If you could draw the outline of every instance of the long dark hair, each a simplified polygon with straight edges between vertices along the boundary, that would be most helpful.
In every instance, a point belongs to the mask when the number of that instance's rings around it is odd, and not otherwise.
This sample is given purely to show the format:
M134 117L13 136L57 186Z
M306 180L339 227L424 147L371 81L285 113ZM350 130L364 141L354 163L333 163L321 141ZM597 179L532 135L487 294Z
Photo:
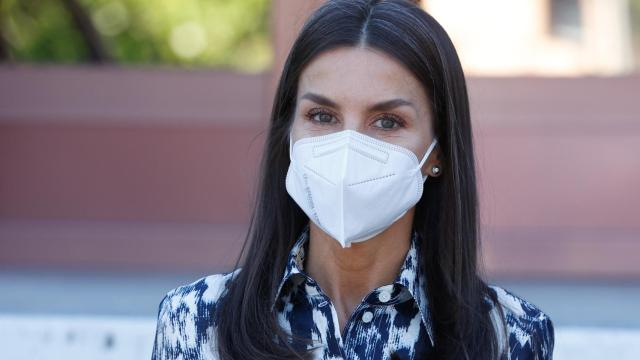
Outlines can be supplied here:
M293 120L299 78L306 65L322 52L338 47L364 46L381 50L403 64L424 86L433 112L434 128L440 147L442 175L428 179L421 199L416 205L413 225L427 245L421 246L420 265L427 277L427 292L432 310L436 359L497 359L500 345L484 301L485 295L497 302L495 295L479 275L478 260L479 229L475 166L468 99L464 75L453 44L441 26L421 8L406 0L330 0L314 12L305 23L288 55L277 89L271 115L270 127L261 162L260 175L254 208L242 253L244 262L219 305L216 318L217 334L217 350L222 359L302 359L306 354L294 351L299 348L279 326L271 306L291 248L309 219L285 191L285 176L289 166L288 135Z

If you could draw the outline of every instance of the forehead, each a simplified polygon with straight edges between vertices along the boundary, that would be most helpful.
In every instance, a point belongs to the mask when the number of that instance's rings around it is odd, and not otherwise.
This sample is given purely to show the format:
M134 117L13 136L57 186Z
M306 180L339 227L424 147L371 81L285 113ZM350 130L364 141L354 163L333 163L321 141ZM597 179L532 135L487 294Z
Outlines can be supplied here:
M340 47L325 52L313 59L302 72L299 84L298 95L302 94L308 91L321 93L338 101L351 101L368 103L382 99L397 97L402 97L417 103L426 103L426 95L420 83L409 70L396 60L383 52L374 49L363 47Z

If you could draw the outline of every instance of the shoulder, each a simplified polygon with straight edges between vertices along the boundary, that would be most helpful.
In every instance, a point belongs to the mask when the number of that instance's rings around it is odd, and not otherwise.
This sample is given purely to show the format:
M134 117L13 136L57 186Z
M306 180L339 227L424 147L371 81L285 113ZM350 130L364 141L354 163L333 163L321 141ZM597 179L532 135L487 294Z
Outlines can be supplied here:
M494 292L502 310L504 322L506 329L503 329L499 337L507 341L509 348L510 359L552 359L554 343L554 326L552 321L548 314L532 303L510 291L502 287L496 285L490 284L489 289ZM496 307L493 307L492 314L495 322L498 315Z
M201 355L196 358L216 358L211 356L210 351L214 348L215 338L213 330L215 326L215 315L219 300L224 294L232 279L240 270L238 269L232 272L209 275L198 279L190 283L176 287L165 294L158 307L156 334L154 343L152 359L156 360L178 358L186 353ZM205 353L209 352L209 356Z
M205 276L187 284L179 286L167 292L161 302L159 308L159 315L202 316L206 316L210 314L211 306L215 306L226 290L232 279L240 270L236 271Z

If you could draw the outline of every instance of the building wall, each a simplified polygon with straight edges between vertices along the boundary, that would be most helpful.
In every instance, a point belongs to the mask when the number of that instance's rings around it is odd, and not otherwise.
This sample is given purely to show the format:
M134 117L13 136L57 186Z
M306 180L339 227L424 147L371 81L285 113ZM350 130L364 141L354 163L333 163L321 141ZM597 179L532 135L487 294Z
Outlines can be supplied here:
M448 31L459 51L463 66L470 75L487 76L539 75L548 76L617 75L633 71L631 32L628 0L489 0L485 1L463 0L428 0L425 5L426 10L436 18ZM577 6L562 6L573 3ZM552 9L557 9L555 17Z
M275 0L273 16L276 59L275 71L258 75L243 75L213 70L194 71L148 68L33 66L0 66L0 267L38 266L82 269L158 269L218 271L233 266L244 239L255 192L257 168L265 139L274 86L290 43L307 13L320 3ZM479 170L483 235L483 260L491 276L514 276L639 278L640 266L636 260L640 249L640 188L640 132L636 94L640 93L640 79L636 76L591 78L473 77L468 78Z

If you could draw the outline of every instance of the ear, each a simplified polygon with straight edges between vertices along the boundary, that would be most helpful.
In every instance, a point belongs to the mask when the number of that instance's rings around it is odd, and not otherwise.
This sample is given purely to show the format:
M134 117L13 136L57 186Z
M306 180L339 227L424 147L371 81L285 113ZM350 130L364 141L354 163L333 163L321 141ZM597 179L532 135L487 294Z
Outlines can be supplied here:
M440 147L438 143L434 148L432 152L422 168L422 173L427 175L430 177L438 177L442 175L443 169L441 160L441 156Z

